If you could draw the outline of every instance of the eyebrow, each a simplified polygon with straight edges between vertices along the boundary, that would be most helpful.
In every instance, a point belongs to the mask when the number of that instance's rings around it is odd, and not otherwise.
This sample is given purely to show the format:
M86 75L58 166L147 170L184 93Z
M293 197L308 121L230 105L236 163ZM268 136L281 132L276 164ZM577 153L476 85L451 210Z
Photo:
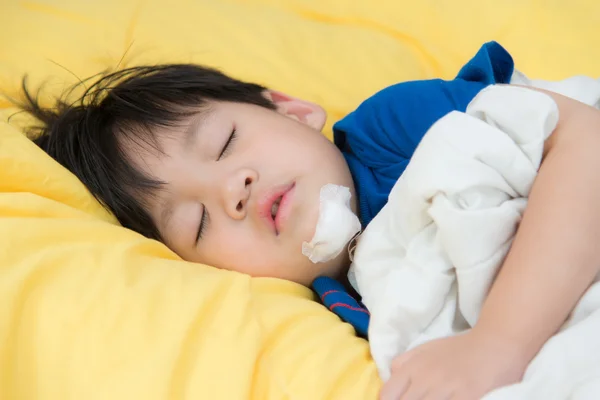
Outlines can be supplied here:
M174 213L173 202L168 196L167 198L162 200L161 203L160 223L166 231L166 229Z
M181 147L186 150L192 148L197 138L199 130L213 112L211 108L207 108L201 110L195 114L185 126L185 128L182 133L184 139ZM161 211L159 218L159 223L163 226L163 230L167 228L174 212L172 198L166 197L161 201L160 206Z
M197 112L190 120L183 132L184 138L182 145L185 150L191 149L196 141L199 132L201 127L206 124L206 123L214 113L214 111L211 107L207 107Z

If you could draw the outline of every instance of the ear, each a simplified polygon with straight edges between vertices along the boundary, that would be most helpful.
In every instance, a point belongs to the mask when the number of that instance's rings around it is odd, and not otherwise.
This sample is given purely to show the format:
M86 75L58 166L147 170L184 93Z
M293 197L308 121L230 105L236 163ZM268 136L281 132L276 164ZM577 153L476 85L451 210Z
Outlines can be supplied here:
M264 91L264 96L275 104L278 112L293 119L297 120L317 130L321 131L326 121L327 116L325 110L319 105L290 96L281 92L270 90Z

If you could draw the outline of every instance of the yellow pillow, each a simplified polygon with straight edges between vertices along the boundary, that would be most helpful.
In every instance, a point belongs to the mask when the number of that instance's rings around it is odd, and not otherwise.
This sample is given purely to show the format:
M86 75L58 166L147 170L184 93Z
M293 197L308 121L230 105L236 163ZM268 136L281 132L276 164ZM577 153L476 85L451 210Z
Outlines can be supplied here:
M19 132L5 124L0 126L0 266L0 399L239 399L324 398L355 399L376 397L378 381L365 341L355 337L351 328L317 303L308 289L292 283L273 279L252 279L246 276L181 261L162 245L120 227L86 192L76 178L56 164Z
M47 157L20 133L17 117L11 125L0 123L0 313L0 399L26 399L374 399L380 384L365 341L354 337L352 329L316 302L309 290L295 284L272 279L258 279L181 261L164 246L121 228L73 176ZM565 2L440 0L415 1L279 0L159 1L3 0L0 25L0 91L15 97L22 75L28 73L33 87L47 79L46 92L55 95L78 79L118 65L184 61L214 65L239 78L257 82L324 105L334 122L375 91L396 81L437 76L450 78L484 41L498 39L514 56L520 69L532 76L551 79L579 73L596 76L600 70L599 35L600 3L595 0ZM14 112L8 101L0 100L2 122Z

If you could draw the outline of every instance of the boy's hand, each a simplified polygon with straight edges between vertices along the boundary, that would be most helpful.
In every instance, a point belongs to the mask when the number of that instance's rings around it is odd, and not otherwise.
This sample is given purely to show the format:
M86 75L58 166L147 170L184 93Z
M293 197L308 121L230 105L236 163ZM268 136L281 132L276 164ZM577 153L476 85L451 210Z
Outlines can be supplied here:
M462 335L437 340L426 343L397 357L392 364L392 373L390 379L384 386L380 395L382 400L464 400L479 399L493 389L520 381L529 361L521 353L513 344L506 340L486 333L473 330Z

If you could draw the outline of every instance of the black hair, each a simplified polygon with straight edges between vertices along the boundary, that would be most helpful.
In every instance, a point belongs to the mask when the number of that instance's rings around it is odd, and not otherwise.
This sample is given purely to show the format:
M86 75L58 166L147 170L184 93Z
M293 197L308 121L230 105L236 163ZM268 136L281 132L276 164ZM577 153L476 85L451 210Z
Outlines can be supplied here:
M24 100L17 105L40 121L42 125L30 127L27 131L28 136L44 151L79 178L97 200L113 213L122 225L152 239L162 240L160 232L148 212L146 199L162 187L165 183L154 179L133 166L123 148L123 139L152 146L158 150L154 133L157 127L172 127L195 114L212 101L222 101L252 104L275 110L274 104L264 96L265 87L256 84L243 82L232 78L216 70L192 64L170 64L166 65L132 67L88 79L96 79L74 103L66 100L76 87L86 86L83 80L57 101L54 108L45 108L40 105L39 90L35 96L29 91L25 77L22 84Z

